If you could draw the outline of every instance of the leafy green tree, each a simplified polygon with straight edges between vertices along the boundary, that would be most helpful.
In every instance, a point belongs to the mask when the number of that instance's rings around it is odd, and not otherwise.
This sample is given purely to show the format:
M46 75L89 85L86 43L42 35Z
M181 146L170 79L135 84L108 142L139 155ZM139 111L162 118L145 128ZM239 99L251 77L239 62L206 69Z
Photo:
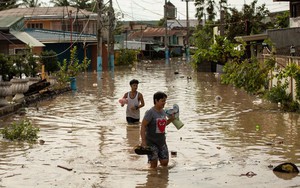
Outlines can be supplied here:
M240 36L254 34L259 34L265 32L268 28L272 28L273 24L270 21L266 22L266 16L267 18L270 12L266 8L264 3L263 5L256 7L257 1L258 0L254 0L250 5L244 4L242 11L238 11L236 8L232 8L228 9L228 11L225 17L225 24L226 22L225 30L227 37L231 40L233 40L235 36Z
M16 76L17 76L21 78L21 74L24 73L24 69L26 69L25 59L25 55L23 54L17 54L15 55L10 57L11 59L14 63L13 65L15 74L13 75Z
M162 27L165 26L165 18L161 18L158 23L157 25Z
M279 13L276 17L275 24L275 28L288 28L289 26L289 11L284 11L283 13Z
M245 46L244 42L240 47L243 49L239 50L237 48L238 44L237 43L233 43L225 37L221 36L215 36L215 42L212 44L207 48L199 48L194 55L192 63L193 63L194 67L201 65L201 63L206 62L222 64L226 64L229 60L240 60L244 53L243 48Z
M268 82L269 77L268 76L269 72L274 68L275 62L276 61L266 61L263 63L259 62L256 58L251 58L253 59L247 59L243 61L242 62L237 59L234 60L229 62L224 66L224 70L225 74L221 75L221 82L224 84L230 84L236 86L234 87L242 88L246 91L252 94L258 94L263 93Z
M13 63L12 58L11 58L7 55L0 53L0 75L2 75L2 79L5 81L8 81L15 76L17 72L15 71L17 71L13 65Z
M17 1L19 0L0 0L0 11L14 8L17 8L18 6Z
M52 72L53 73L59 70L58 60L56 52L55 52L52 50L48 51L42 51L41 54L40 59L40 63L44 65L45 66L45 70L48 74L49 76Z
M35 77L37 75L38 71L39 67L40 68L38 63L36 62L38 62L38 58L36 57L31 53L29 53L26 58L27 60L26 72L28 76Z
M209 49L210 47L213 43L213 27L216 25L209 21L204 25L206 26L198 26L193 34L191 42L199 49Z

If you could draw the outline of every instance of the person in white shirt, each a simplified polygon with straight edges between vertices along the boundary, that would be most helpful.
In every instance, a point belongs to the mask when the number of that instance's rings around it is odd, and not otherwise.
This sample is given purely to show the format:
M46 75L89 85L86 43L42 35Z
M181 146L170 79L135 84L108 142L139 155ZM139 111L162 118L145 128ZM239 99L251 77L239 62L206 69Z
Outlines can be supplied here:
M145 105L144 100L142 93L141 93L137 91L138 87L139 81L135 79L134 79L130 81L130 83L131 91L125 93L123 97L124 100L125 98L127 102L126 115L126 119L129 125L130 124L138 123L140 119L140 108L141 108ZM123 104L122 106L124 106Z

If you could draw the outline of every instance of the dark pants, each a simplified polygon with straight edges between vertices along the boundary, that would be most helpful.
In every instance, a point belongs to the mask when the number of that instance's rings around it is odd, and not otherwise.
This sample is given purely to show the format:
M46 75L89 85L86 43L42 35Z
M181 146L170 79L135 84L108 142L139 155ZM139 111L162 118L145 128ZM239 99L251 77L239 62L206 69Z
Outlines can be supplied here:
M130 117L126 117L126 119L128 123L128 124L132 124L140 122L139 121L139 119L132 118Z

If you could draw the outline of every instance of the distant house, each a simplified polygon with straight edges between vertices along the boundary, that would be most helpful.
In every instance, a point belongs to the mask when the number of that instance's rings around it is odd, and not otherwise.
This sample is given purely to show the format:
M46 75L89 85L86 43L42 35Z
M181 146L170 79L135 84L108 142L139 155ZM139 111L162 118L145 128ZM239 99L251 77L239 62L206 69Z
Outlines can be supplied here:
M187 35L187 20L177 20L173 18L167 21L167 33L164 26L158 26L160 21L126 21L122 22L121 30L124 32L121 35L115 36L118 48L139 49L143 50L143 57L150 58L164 58L164 50L165 52L164 43L167 34L168 46L170 50L171 56L175 56L182 55L183 49L186 43ZM196 20L189 20L190 30L190 35L192 35L194 28L200 23ZM173 7L172 3L168 4Z
M293 55L296 56L300 56L300 1L284 0L273 0L273 2L289 2L290 6L290 17L289 22L290 20L290 28L278 29L270 29L266 31L266 32L262 34L245 36L239 36L235 38L242 38L248 44L247 48L248 50L248 54L252 54L250 55L260 57L263 53L264 46L263 42L267 39L271 40L274 45L276 49L276 55L289 56ZM291 47L295 51L291 54ZM273 12L273 16L275 16L274 14Z
M149 58L153 58L153 56L160 58L164 57L164 46L165 36L167 35L168 42L168 46L170 50L171 56L177 56L182 55L181 52L184 45L184 39L186 36L186 29L174 28L166 32L165 28L161 27L149 27L141 30L133 31L126 36L127 40L123 43L127 44L127 49L129 46L128 44L135 43L139 42L141 44L136 47L142 46L141 47L140 49L144 50L142 55L149 57ZM148 45L144 44L148 42Z
M32 48L32 52L35 54L39 54L43 49L45 45L31 36L27 34L27 33L20 30L23 25L24 21L24 17L12 16L8 16L4 17L0 16L0 53L7 54L12 54L10 55L22 53L24 50L28 50L28 47Z
M165 28L159 27L153 28L155 27L150 27L143 30L135 31L131 32L127 37L128 40L132 40L152 42L159 43L163 44L165 39L166 32ZM186 34L186 30L180 29L173 29L171 30L167 30L167 37L169 41L168 42L169 45L184 45L183 42L183 38L184 38Z
M273 0L273 2L289 2L290 18L290 25L291 29L293 27L300 27L300 1L298 0Z
M20 16L25 18L24 22L23 29L44 29L48 30L61 31L76 32L88 34L96 34L97 30L97 14L95 13L73 7L67 6L61 7L43 7L21 8L16 8L0 11L0 15L3 17L8 16Z
M10 27L10 33L23 31L33 38L34 38L44 44L43 50L52 50L56 52L60 61L70 58L70 52L69 48L74 45L76 45L78 49L78 57L81 61L85 57L91 59L91 70L97 70L97 19L98 15L95 13L71 7L33 7L31 8L17 8L0 11L0 17L17 16L24 18L20 28L14 28ZM108 31L104 29L102 37L103 41L102 48L102 57L103 67L108 66L108 59L107 50L105 44L107 40Z

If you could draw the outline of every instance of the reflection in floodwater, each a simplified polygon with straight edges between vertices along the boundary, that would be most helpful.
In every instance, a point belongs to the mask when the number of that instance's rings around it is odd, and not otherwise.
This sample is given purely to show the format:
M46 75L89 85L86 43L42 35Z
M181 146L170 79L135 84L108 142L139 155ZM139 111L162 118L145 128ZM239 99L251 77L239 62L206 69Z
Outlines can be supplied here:
M135 67L116 67L114 71L106 71L82 75L77 78L77 92L64 94L50 100L41 102L26 109L26 114L22 116L17 114L5 117L0 120L2 126L18 119L29 118L35 125L40 127L39 138L45 141L44 145L10 142L2 139L0 143L0 186L9 187L109 187L238 187L242 184L246 187L286 187L299 186L299 175L292 178L278 178L268 166L288 162L292 162L299 166L300 146L299 114L281 112L276 106L231 86L222 85L218 74L194 72L189 64L175 60L168 64L162 62L140 63ZM186 125L178 131L171 123L167 128L167 139L169 150L177 153L176 157L170 159L171 168L149 171L147 163L147 156L138 156L133 151L133 147L139 143L139 128L127 127L125 115L125 108L119 105L118 100L129 88L128 82L134 78L140 80L139 89L143 94L146 106L141 109L141 116L153 105L153 94L157 91L165 91L169 97L165 108L171 108L175 103L180 106L180 119ZM257 174L251 178L240 175L250 172ZM63 166L74 170L70 171L57 167Z
M147 188L152 187L167 188L169 184L168 185L168 181L169 169L167 168L158 168L160 169L149 170L147 174L146 181L147 182L140 185L137 185L136 188Z

